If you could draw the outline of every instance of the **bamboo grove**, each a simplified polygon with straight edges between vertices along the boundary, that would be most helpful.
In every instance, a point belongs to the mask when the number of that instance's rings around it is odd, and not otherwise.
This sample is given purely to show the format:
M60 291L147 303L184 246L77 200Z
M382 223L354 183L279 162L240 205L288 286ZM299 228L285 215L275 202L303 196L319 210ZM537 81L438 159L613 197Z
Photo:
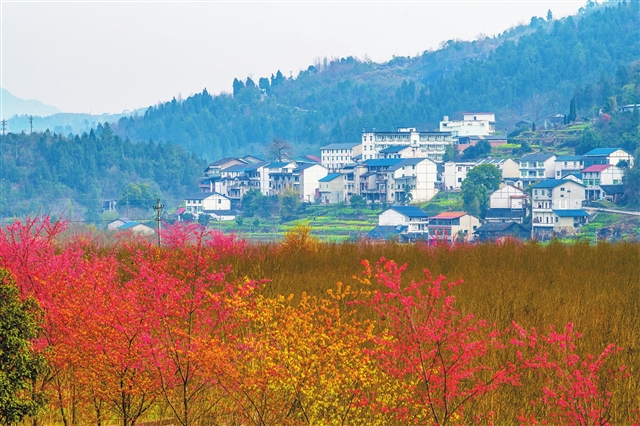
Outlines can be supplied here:
M533 424L593 425L638 423L640 402L638 313L640 308L640 245L636 243L551 245L510 243L472 246L435 246L371 243L323 244L314 239L306 225L295 226L279 244L253 244L192 224L166 228L162 246L130 236L108 243L93 235L65 231L65 224L37 218L11 224L0 232L1 287L14 286L37 318L39 331L31 337L29 349L47 361L16 395L36 408L12 423L28 425L364 425Z

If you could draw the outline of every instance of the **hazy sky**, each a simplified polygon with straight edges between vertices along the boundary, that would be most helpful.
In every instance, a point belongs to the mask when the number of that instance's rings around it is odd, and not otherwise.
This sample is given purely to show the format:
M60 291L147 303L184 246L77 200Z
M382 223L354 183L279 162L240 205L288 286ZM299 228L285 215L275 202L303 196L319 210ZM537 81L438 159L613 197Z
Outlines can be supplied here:
M495 35L519 23L528 23L532 16L545 17L550 8L555 18L575 13L586 1L476 1L358 2L230 2L38 1L0 1L1 17L1 66L0 85L18 97L39 100L67 112L117 113L166 101L181 94L184 98L207 87L210 93L230 92L233 78L270 76L279 69L288 76L308 67L316 58L353 56L380 61L390 60L393 56L413 56L426 50L437 48L442 41L456 38L466 40L474 39L480 34Z

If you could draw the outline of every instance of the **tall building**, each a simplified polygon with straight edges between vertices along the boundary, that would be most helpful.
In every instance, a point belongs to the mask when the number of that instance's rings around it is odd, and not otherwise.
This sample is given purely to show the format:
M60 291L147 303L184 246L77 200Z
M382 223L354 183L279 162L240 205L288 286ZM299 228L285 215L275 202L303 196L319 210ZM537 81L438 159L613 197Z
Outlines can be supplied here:
M487 136L495 134L495 113L473 112L469 112L467 113L463 113L463 120L449 120L449 116L444 116L439 128L441 132L451 132L454 137L471 136Z
M362 160L369 160L382 158L385 156L380 152L394 146L408 146L412 147L414 151L411 156L415 158L426 158L435 162L441 162L447 146L454 144L454 138L451 132L429 131L419 131L415 128L401 128L394 132L379 132L374 129L371 131L363 130L362 139Z

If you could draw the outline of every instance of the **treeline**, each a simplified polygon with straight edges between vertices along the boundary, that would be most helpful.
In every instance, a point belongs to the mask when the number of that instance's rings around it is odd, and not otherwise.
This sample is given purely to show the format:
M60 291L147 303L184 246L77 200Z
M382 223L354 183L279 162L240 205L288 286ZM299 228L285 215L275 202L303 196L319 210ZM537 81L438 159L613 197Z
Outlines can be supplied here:
M524 118L535 121L551 113L568 113L570 100L578 93L577 112L586 115L592 106L604 104L614 94L610 91L637 57L636 52L640 49L638 1L606 6L590 5L577 16L556 20L533 17L528 25L518 27L505 35L468 42L452 41L443 44L442 49L413 58L395 58L383 65L350 57L316 63L295 77L282 75L279 71L269 78L234 80L233 94L210 95L206 90L183 101L176 100L151 108L142 116L121 119L116 126L116 133L138 139L170 140L210 159L241 153L261 153L266 143L275 136L290 140L300 151L317 148L327 143L359 139L363 128L389 129L409 124L424 128L434 128L443 115L453 116L465 110L489 110L497 113L503 130L509 124ZM638 90L629 92L624 101L638 101ZM596 92L592 89L597 83L605 89Z
M90 133L72 137L67 137L49 132L28 134L8 134L3 138L1 146L2 176L2 191L0 201L0 216L6 217L48 212L63 213L68 217L81 216L90 221L97 220L101 213L101 199L119 199L129 183L147 183L155 194L170 202L180 200L186 192L192 192L197 178L204 168L203 160L172 143L151 141L136 143L115 135L107 123Z

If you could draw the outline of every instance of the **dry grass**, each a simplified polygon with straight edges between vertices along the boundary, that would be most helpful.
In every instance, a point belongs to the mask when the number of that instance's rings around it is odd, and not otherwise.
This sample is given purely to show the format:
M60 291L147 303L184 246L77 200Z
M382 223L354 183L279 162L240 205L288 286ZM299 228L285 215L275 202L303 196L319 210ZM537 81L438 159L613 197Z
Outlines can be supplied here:
M547 329L552 324L560 328L570 321L583 336L579 343L579 352L599 354L609 342L625 348L614 363L626 365L631 376L614 389L613 424L625 424L640 404L640 243L599 244L595 246L584 243L567 245L555 242L548 245L538 243L427 248L423 246L388 243L359 243L321 244L316 251L283 250L274 244L251 245L249 256L226 259L238 276L260 277L272 280L263 289L266 295L291 294L297 297L304 291L313 295L322 295L337 282L356 285L353 276L361 273L360 261L364 259L375 262L382 257L409 264L404 277L408 280L423 278L423 269L429 269L433 275L443 274L452 280L462 279L465 283L456 289L458 305L464 312L473 312L477 317L486 319L500 328L506 328L514 321L527 328ZM514 418L508 406L519 405L530 396L525 388L501 392L485 404L503 414L502 419Z

